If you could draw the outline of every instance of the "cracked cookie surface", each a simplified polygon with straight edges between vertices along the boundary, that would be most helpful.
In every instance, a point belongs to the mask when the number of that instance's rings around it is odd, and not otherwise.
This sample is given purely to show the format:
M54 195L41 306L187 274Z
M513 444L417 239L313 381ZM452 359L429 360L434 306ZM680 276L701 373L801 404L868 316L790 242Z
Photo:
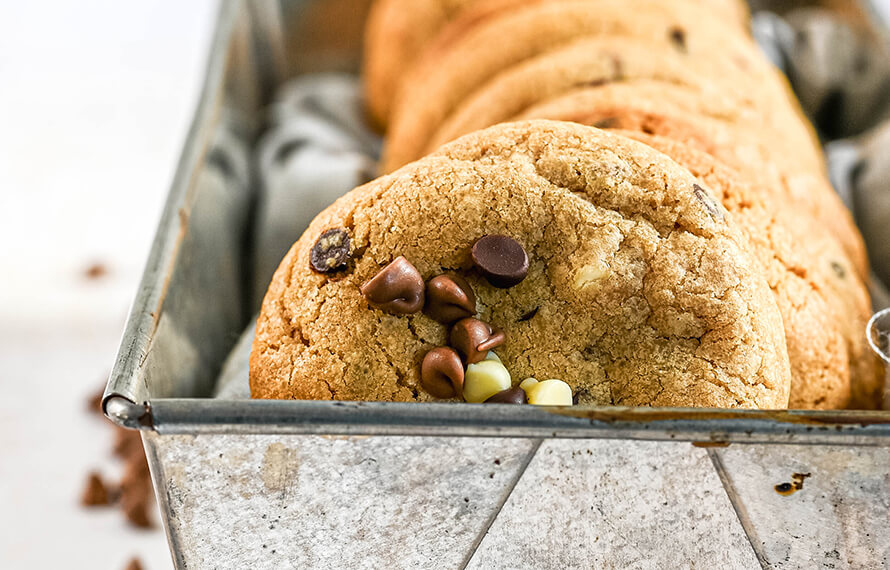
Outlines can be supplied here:
M868 264L863 240L852 217L827 180L821 155L813 155L780 139L769 139L762 130L762 126L748 115L733 115L721 103L682 86L648 80L613 83L580 89L533 106L516 116L513 120L542 119L567 120L601 127L633 130L667 137L708 153L738 172L744 180L764 188L769 188L776 199L797 210L804 210L821 223L821 227L813 226L814 234L828 233L837 240L861 277L868 275Z
M837 244L806 219L797 215L781 200L762 187L743 183L737 173L719 163L713 158L680 142L649 134L618 131L665 153L711 188L749 239L754 256L760 263L782 314L792 374L791 393L789 407L807 409L871 408L878 404L883 378L877 359L868 348L863 330L871 312L867 289Z
M448 328L423 314L394 315L370 307L358 287L401 254L427 279L444 272L460 273L475 289L478 317L507 333L507 342L496 350L517 384L526 377L560 378L569 384L580 404L783 408L787 405L790 377L781 316L767 284L744 245L744 238L698 180L665 156L637 142L578 124L539 121L500 125L465 137L424 159L352 191L320 214L283 260L264 300L250 361L251 394L256 398L432 401L420 386L419 367L425 352L445 344ZM478 238L492 234L508 235L519 241L530 257L528 276L512 289L496 289L474 270L469 251ZM345 271L322 274L308 269L312 246L321 233L336 226L348 229L355 252Z

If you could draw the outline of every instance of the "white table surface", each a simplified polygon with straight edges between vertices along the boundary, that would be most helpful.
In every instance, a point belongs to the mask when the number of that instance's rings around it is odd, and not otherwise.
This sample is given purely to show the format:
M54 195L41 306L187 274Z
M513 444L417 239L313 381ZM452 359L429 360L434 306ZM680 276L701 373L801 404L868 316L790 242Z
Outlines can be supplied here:
M85 510L77 504L87 471L96 467L111 480L119 479L120 465L109 455L113 430L85 412L85 399L103 383L114 357L129 303L132 299L203 79L203 68L216 11L216 0L153 0L149 2L0 2L0 388L0 568L70 568L122 569L131 556L139 556L147 570L172 567L161 528L144 532L127 526L117 508ZM106 266L109 274L95 281L84 278L84 270L95 262Z

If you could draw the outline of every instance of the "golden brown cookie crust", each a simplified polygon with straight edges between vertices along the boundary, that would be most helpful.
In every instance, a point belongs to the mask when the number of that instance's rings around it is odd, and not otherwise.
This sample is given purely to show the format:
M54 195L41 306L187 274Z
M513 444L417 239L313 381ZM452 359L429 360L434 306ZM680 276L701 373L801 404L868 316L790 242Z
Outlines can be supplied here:
M432 399L419 387L419 362L428 349L445 344L446 327L421 314L393 315L369 307L358 287L400 254L404 256L428 279L446 270L462 273L475 290L480 318L507 332L507 342L497 350L516 383L528 376L562 378L583 404L784 408L787 404L790 378L781 319L768 286L741 244L743 238L694 178L672 160L636 142L575 124L541 121L502 125L467 136L427 158L352 191L321 214L283 260L264 301L251 357L250 383L253 397L425 401ZM512 289L495 289L470 269L469 249L480 236L497 233L509 235L520 241L532 260L527 278ZM310 249L320 233L333 227L348 227L356 253L346 272L320 275L308 269Z
M402 82L421 54L441 49L480 23L519 5L539 4L546 2L560 2L565 0L376 0L372 5L365 31L363 74L365 95L370 117L381 130L387 124L395 95L399 90ZM745 3L739 0L698 0L708 9L716 10L727 19L747 26L749 14Z
M694 0L597 0L567 0L562 2L516 7L500 17L488 19L465 33L444 52L420 61L405 80L391 118L390 138L384 155L384 169L388 171L424 154L434 131L452 112L459 103L498 74L523 61L586 37L603 36L627 36L659 42L666 48L686 51L691 55L721 51L731 58L734 66L743 66L749 71L746 82L753 83L767 70L772 71L741 26L727 21L701 2Z
M749 239L755 257L759 260L782 313L792 375L790 407L806 409L836 409L860 405L852 393L878 390L883 382L875 357L868 348L863 332L870 313L867 289L837 245L805 217L800 216L768 190L741 182L737 173L719 164L714 158L677 141L649 134L618 131L668 155L711 188Z
M822 167L810 165L817 157L821 165L821 156L808 159L808 153L797 152L798 148L779 139L767 139L762 130L743 119L710 118L703 110L710 103L700 94L686 87L650 81L636 82L630 81L585 88L568 95L545 101L526 110L513 120L522 120L539 118L566 120L597 126L626 129L664 136L708 153L740 173L741 178L759 186L769 188L789 206L806 211L824 226L814 228L819 235L827 230L840 244L860 277L868 276L868 266L864 243L852 217L826 179L821 174Z

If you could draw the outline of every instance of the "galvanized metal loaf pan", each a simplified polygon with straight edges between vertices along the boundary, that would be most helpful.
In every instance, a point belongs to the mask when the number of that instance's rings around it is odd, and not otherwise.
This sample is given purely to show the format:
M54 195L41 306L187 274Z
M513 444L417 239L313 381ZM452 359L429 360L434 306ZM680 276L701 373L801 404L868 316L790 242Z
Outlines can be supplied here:
M690 441L711 447L738 443L864 446L890 446L890 412L741 411L708 409L580 408L552 410L535 407L364 402L228 401L209 398L220 366L252 313L245 290L252 183L249 164L251 144L262 124L261 111L273 88L288 76L323 69L357 70L361 31L369 0L254 1L223 0L213 41L205 85L103 400L104 412L118 425L142 430L175 562L178 568L323 566L328 567L490 567L479 548L502 525L529 517L525 510L506 518L501 512L543 450L574 459L581 445L590 454L598 439L639 451L631 440ZM732 548L715 543L712 554L696 559L712 567L743 567L768 561L771 553L751 539L753 528L740 513L744 531L723 537L735 546L738 538L755 554L725 560ZM699 455L717 486L728 485L720 453L696 448ZM668 524L637 544L668 552L674 530ZM506 565L542 565L526 551ZM580 477L597 467L587 462L572 467ZM560 528L542 529L555 549ZM704 501L694 491L681 500ZM572 492L561 486L557 491L570 500ZM650 456L679 447L657 447ZM576 559L559 558L554 567ZM443 531L441 521L454 523ZM631 558L610 558L632 564ZM437 512L435 524L426 519Z

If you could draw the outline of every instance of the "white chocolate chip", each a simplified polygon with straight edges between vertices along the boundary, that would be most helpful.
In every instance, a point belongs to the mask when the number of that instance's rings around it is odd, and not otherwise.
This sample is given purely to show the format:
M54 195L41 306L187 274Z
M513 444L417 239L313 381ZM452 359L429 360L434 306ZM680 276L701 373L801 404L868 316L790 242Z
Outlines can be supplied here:
M557 406L569 406L573 404L573 394L570 386L561 380L553 379L543 381L530 384L527 388L523 387L527 394L528 403L534 405ZM522 382L525 384L528 380Z
M508 371L498 360L484 360L477 363L468 365L465 375L463 389L463 398L470 403L481 403L497 393L510 388L512 383L511 377Z
M486 357L482 360L488 360L495 361L501 363L502 361L493 351L489 350Z
M518 386L528 393L530 387L538 383L538 380L532 377L531 377L522 381Z
M577 270L575 277L575 288L580 289L585 288L595 284L610 273L610 269L608 265L602 261L598 261L597 263L584 266Z

